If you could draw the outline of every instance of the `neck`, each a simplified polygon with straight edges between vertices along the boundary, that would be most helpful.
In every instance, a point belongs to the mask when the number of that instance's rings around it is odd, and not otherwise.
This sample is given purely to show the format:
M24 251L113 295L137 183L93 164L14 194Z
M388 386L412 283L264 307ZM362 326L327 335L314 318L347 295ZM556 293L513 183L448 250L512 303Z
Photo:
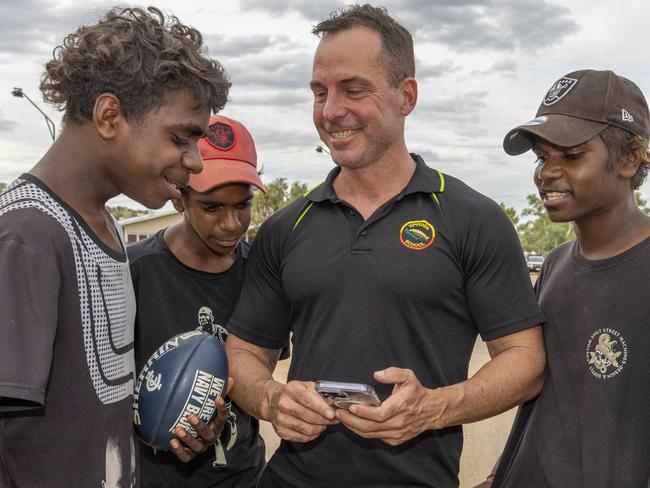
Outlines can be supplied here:
M338 197L353 205L360 213L366 219L380 206L403 190L410 180L415 170L416 164L406 149L401 154L395 157L385 157L365 167L359 168L342 168L332 184Z
M184 216L182 221L167 229L163 235L163 239L176 258L186 266L199 271L211 273L218 273L226 271L233 265L236 259L236 252L234 249L231 253L222 254L215 252L199 239L191 225Z
M119 193L105 173L104 168L107 163L103 159L100 143L90 129L90 124L80 124L70 123L41 159L29 172L43 181L55 193L85 218L91 219L95 216L103 213L106 201Z
M582 254L586 259L597 260L606 259L621 254L650 236L650 217L640 210L632 197L609 211L601 214L588 217L575 222L575 230Z

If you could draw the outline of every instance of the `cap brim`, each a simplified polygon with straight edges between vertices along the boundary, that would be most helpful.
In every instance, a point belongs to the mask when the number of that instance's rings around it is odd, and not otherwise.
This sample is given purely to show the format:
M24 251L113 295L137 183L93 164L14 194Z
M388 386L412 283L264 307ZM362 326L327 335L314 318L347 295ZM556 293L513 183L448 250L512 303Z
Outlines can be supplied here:
M542 117L521 125L511 130L504 138L503 147L506 153L510 155L519 155L531 149L535 138L539 138L561 147L572 147L585 143L597 135L610 124L558 114L547 114L543 116L548 120L539 122Z
M205 192L219 186L230 184L240 183L252 185L265 192L265 188L254 166L246 162L235 160L219 159L204 160L204 165L203 169L200 173L190 175L189 181L188 185L194 190L201 193Z

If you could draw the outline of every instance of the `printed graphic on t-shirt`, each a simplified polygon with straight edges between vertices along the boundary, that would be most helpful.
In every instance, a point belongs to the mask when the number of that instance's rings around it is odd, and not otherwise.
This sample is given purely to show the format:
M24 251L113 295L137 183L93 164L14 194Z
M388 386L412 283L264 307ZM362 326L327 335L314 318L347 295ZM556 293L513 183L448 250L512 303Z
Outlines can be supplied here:
M586 350L586 358L591 373L598 379L608 379L617 376L624 368L627 361L628 351L627 343L621 334L616 330L609 328L602 328L595 331L591 336L588 342Z
M119 439L115 438L111 438L107 440L106 451L106 473L105 478L101 483L101 488L135 488L135 482L136 462L134 442L131 438L128 444L121 449L118 443Z
M216 336L224 346L228 334L226 329L219 324L215 323L215 320L213 312L208 306L202 306L198 312L198 323L199 325L196 330L208 333Z
M435 230L432 224L425 220L408 221L400 228L400 242L407 248L415 250L421 250L430 246L433 242L435 238Z
M121 262L106 254L88 234L83 226L60 204L48 193L33 183L17 180L15 186L4 193L0 202L0 215L19 209L36 209L54 218L67 233L74 255L86 360L93 385L99 400L104 404L119 402L132 394L134 385L133 323L135 314L135 303L127 261Z
M215 445L215 459L213 462L213 467L227 466L227 460L225 452L230 450L235 444L237 440L237 435L236 414L232 409L232 402L228 399L226 403L229 414L221 436L224 440L227 438L225 449L220 439ZM215 319L214 314L211 308L207 306L201 306L197 315L199 325L196 330L208 333L216 336L224 346L228 334L227 330L219 324L215 323Z

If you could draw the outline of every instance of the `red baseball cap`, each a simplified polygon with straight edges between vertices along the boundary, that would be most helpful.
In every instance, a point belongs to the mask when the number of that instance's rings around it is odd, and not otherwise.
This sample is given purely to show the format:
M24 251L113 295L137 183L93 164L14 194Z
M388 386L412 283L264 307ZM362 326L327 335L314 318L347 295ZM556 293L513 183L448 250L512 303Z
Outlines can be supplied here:
M246 183L265 191L264 186L257 172L257 156L254 142L250 133L240 122L221 115L213 115L210 119L210 123L207 135L199 140L199 148L203 161L203 170L197 174L191 174L189 180L189 186L194 190L201 193L210 190L215 187L235 183Z

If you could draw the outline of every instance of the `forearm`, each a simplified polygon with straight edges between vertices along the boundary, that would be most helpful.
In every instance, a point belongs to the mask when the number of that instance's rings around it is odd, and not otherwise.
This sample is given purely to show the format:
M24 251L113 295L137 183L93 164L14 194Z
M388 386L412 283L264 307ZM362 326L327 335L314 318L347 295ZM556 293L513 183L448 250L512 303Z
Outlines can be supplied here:
M469 423L487 418L501 413L536 396L541 389L544 378L545 357L541 341L531 346L514 346L500 352L487 363L472 377L466 381L457 384L428 391L428 403L438 407L431 410L440 414L432 419L433 428L437 429L449 426Z
M229 395L238 406L254 417L265 420L270 420L270 413L269 404L272 397L281 388L281 384L273 380L272 374L275 368L281 350L257 348L231 335L226 342L226 350L229 361L229 375L234 379L234 385Z

